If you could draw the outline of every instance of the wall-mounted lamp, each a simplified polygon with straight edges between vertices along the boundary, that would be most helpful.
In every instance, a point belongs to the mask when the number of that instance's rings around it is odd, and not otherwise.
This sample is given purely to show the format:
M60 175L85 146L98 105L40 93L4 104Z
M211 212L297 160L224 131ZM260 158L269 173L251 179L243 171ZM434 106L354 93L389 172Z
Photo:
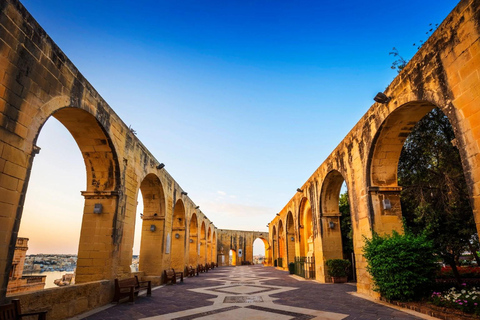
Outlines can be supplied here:
M383 199L382 201L383 209L386 210L390 210L391 208L391 203L389 199Z
M379 91L375 97L374 96L374 101L378 102L379 103L384 104L388 103L391 99L391 97L386 96L384 93L380 92Z
M184 191L182 191L181 194L186 196L187 194L188 196L188 193Z
M180 238L180 234L178 233L176 233L175 236L176 239L179 239Z
M280 216L279 212L278 214L277 212L276 216Z
M181 223L182 222L182 218L178 218L179 223Z
M158 164L156 168L159 169L159 170L164 168L165 166L165 164L164 163L160 163L159 166Z
M156 213L154 213L154 217L158 216L158 214Z
M294 237L292 235L291 240L292 241L294 241Z
M299 188L298 187L296 191L301 193L302 191L303 193L303 190Z
M195 209L199 209L200 206L196 206Z
M210 224L213 224L213 222L210 222Z
M94 208L93 213L97 214L101 214L103 210L103 207L101 203L96 203L94 206Z
M156 230L156 226L155 225L151 225L150 227L150 231L153 232L157 231Z
M195 241L193 239L189 239L189 242L192 243Z
M336 224L332 221L329 222L329 227L330 229L334 229L335 225Z

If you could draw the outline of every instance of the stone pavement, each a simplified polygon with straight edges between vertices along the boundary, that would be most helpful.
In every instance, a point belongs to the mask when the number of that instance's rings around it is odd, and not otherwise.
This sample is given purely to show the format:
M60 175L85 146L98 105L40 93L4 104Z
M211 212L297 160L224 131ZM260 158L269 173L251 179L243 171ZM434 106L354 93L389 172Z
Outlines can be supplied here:
M303 320L316 319L435 319L409 310L400 310L395 307L388 307L359 297L355 294L356 288L349 284L321 284L314 281L307 281L271 267L255 266L239 266L237 267L220 267L193 278L186 278L183 283L158 287L152 293L151 297L140 296L134 304L124 303L106 306L100 311L90 315L76 318L96 320L141 319L155 320L172 319L184 320L191 319L274 319L278 320L289 319Z

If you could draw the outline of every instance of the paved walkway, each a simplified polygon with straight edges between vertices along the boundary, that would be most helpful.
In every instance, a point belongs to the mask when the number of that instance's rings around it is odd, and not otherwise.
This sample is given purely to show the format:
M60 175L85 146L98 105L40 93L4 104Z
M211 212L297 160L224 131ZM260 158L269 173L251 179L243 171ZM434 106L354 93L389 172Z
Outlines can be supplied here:
M294 319L298 320L321 319L435 319L410 311L403 311L375 303L352 294L357 288L348 284L322 284L312 281L306 281L290 275L286 272L277 270L272 267L254 266L241 266L237 267L220 267L194 278L185 278L184 283L159 287L154 290L151 297L140 296L134 304L125 303L108 306L103 310L84 318L94 320L145 319L152 320L175 319L181 320L194 319L272 319L279 320Z

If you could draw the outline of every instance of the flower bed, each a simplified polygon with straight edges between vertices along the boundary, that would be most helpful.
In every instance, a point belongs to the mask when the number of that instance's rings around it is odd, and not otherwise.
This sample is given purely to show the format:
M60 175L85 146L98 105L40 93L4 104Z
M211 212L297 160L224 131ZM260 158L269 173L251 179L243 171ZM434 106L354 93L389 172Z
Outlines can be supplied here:
M474 287L467 287L466 282L459 288L453 287L446 291L442 292L433 292L431 296L431 302L435 305L445 307L455 308L467 313L471 313L473 314L480 315L480 288Z
M480 278L480 267L457 267L457 269L459 273L462 278ZM454 275L451 267L447 266L448 267L442 267L438 274L437 275L437 279L450 278L454 278Z

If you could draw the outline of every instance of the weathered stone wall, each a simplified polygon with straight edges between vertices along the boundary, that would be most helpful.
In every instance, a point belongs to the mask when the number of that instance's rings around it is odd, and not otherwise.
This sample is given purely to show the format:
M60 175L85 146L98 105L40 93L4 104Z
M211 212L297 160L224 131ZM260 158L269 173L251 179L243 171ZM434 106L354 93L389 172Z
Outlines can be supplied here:
M87 182L83 195L85 200L78 255L76 278L77 285L94 281L99 285L77 286L59 291L49 290L36 294L43 307L64 300L64 305L77 304L76 300L86 300L71 315L79 310L109 302L112 279L132 276L130 272L138 192L141 188L144 199L143 218L140 269L145 276L160 282L162 272L174 263L181 268L192 262L201 261L199 255L189 257L190 222L194 216L198 226L207 225L211 236L204 241L215 251L212 241L216 236L215 227L173 178L102 98L17 0L1 0L0 5L0 258L0 303L6 300L5 294L32 164L38 149L35 144L44 123L52 116L61 122L69 131L77 143L86 164ZM102 213L94 213L95 204L102 204ZM23 300L34 305L34 299L23 295ZM62 318L53 310L50 319ZM195 231L200 240L200 227ZM217 256L210 251L206 257ZM108 286L103 284L100 280L107 280Z
M374 295L362 252L364 236L370 237L372 232L389 233L393 230L401 230L401 212L399 200L400 187L397 183L397 170L399 157L404 141L416 123L434 107L439 107L448 117L454 129L470 194L471 201L478 230L480 230L480 156L479 152L480 130L480 82L479 78L480 62L480 0L465 0L460 2L384 92L392 100L386 104L374 103L343 140L297 192L270 224L271 243L276 242L274 258L278 256L277 250L283 247L278 244L279 233L280 220L285 225L288 211L294 214L296 250L298 256L305 241L305 216L311 216L317 280L326 281L324 262L328 259L342 257L339 223L338 199L341 183L345 180L348 188L353 227L358 291ZM391 201L392 209L384 210L382 202L385 198ZM304 210L302 206L307 201L312 210ZM334 222L334 227L330 229L330 222Z
M236 257L235 261L235 265L240 265L244 262L248 261L253 264L253 242L258 238L264 242L265 248L265 259L267 260L270 256L271 249L268 241L269 237L267 232L243 231L235 230L217 229L218 237L217 243L218 265L221 266L225 266L229 265L229 256L230 250L233 250ZM238 254L241 249L242 255Z

